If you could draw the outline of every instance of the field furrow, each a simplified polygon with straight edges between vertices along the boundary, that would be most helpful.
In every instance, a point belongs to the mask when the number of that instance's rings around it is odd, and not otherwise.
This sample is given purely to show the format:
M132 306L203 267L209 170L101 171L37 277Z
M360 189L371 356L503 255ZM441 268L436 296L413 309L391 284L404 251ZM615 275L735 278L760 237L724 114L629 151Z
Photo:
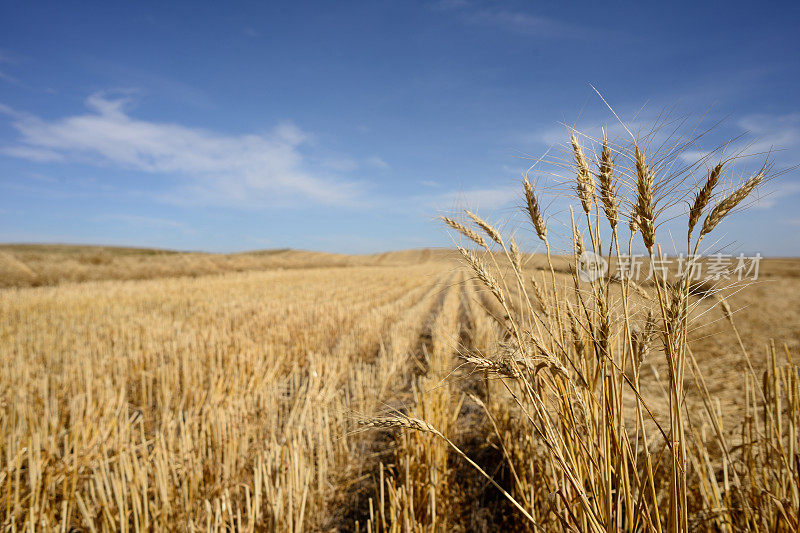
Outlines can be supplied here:
M117 283L103 282L6 291L0 301L2 355L9 363L0 370L2 455L4 467L0 476L0 500L5 526L80 527L102 530L170 529L178 523L194 528L302 530L320 518L342 465L351 461L353 449L346 435L355 427L350 403L366 376L388 383L400 357L402 328L421 319L418 311L430 304L441 281L440 266L419 266L239 273L222 276ZM385 346L391 346L392 362L387 361ZM13 387L17 379L29 384L24 388Z

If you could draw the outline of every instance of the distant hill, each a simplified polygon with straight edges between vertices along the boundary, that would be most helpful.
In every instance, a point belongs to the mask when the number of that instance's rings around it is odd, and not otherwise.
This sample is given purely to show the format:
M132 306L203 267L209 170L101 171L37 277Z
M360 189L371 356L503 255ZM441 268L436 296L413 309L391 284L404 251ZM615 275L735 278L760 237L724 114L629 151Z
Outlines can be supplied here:
M451 261L457 256L453 250L419 249L368 255L350 255L287 249L258 250L231 254L218 254L199 252L185 252L157 249L82 245L49 244L0 244L0 287L22 287L55 285L66 282L78 282L96 280L121 280L203 275L237 271L304 268L401 265L432 261Z

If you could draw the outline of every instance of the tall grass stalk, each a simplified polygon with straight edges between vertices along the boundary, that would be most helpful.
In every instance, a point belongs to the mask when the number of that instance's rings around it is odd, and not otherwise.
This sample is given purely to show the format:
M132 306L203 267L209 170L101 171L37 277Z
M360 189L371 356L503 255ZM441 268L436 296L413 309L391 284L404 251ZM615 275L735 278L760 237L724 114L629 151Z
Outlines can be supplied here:
M748 416L739 447L733 448L717 401L711 395L688 343L695 320L692 286L697 282L690 269L675 278L658 268L664 258L657 236L663 212L677 201L664 191L680 198L693 197L687 217L687 253L691 267L705 238L770 175L770 163L720 199L715 197L716 186L727 177L728 161L715 165L695 191L681 191L676 184L688 181L669 174L681 152L649 153L646 139L611 144L607 138L594 143L597 154L577 135L568 140L572 162L561 166L574 169L574 198L585 215L583 225L571 219L573 258L569 276L555 276L541 200L526 174L520 194L535 235L547 245L549 277L527 271L518 245L477 214L467 210L464 225L448 217L444 223L481 247L482 253L459 247L466 267L497 303L503 315L493 353L474 352L463 360L475 370L492 376L481 404L489 417L513 480L502 492L532 528L580 531L687 531L699 528L724 530L791 530L798 522L798 369L790 360L781 368L773 348L761 387L753 368L746 378ZM619 266L630 253L637 233L647 253L653 291L647 291L629 277L611 275L610 271L586 280L579 273L587 252ZM661 412L641 386L641 367L661 351L668 377L663 384L668 412ZM687 403L688 385L702 398L703 412L690 412ZM617 231L620 218L628 218L631 233L626 250ZM440 431L430 432L452 444ZM692 234L702 219L699 233Z

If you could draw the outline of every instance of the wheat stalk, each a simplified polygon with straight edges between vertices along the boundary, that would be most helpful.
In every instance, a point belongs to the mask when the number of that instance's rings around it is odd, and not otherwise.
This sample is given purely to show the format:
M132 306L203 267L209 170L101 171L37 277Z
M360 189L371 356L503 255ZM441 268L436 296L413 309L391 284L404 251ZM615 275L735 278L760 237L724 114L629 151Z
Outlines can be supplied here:
M636 364L637 368L640 368L651 348L652 342L655 335L656 319L651 309L647 316L644 328L643 330L632 330L633 349L635 356Z
M629 229L631 236L631 240L640 229L638 214L635 207L630 214L629 221Z
M426 421L418 418L406 416L401 414L401 415L390 417L377 417L359 421L359 424L367 428L384 429L403 428L417 431L428 432L441 436L438 430Z
M767 171L766 164L759 172L748 179L745 183L715 206L706 218L700 233L701 237L709 233L742 201L763 181Z
M538 236L543 241L547 242L547 228L541 211L539 202L535 194L533 187L527 177L525 177L523 182L526 202L526 209Z
M510 256L512 264L517 273L522 274L522 259L520 251L516 241L512 238L510 242Z
M570 138L576 165L577 173L577 185L576 190L584 211L588 214L591 210L595 195L595 190L593 181L589 166L583 153L582 148L576 135L572 134Z
M613 160L607 139L603 139L603 143L598 174L598 182L600 186L600 193L601 199L606 216L613 231L616 227L619 220L619 211L617 193L613 176Z
M461 224L449 217L441 216L440 219L449 227L457 231L480 246L488 250L488 246L485 240L478 234L470 228Z
M431 433L442 439L460 456L464 459L507 498L526 518L532 526L539 530L544 531L544 529L524 507L509 493L456 445L442 433L431 425L421 420L401 415L396 417L386 417L368 420L362 422L366 427L381 428L402 428Z
M541 287L532 275L529 279L534 291L535 296L540 305L545 316L549 316L549 307L543 291Z
M641 231L643 240L648 251L652 251L655 240L655 204L653 194L654 182L655 178L638 146L635 146L635 162L637 174L637 201L635 209L635 217L638 228Z
M505 297L500 285L493 275L489 271L480 259L471 251L458 246L458 250L466 260L479 279L492 293L501 304L505 304Z
M573 220L573 246L576 257L579 257L583 255L585 251L585 247L583 238L582 233L578 227Z
M724 163L721 162L710 171L706 181L696 194L695 200L690 209L688 221L688 233L690 237L693 230L700 218L703 211L710 201L712 196L713 191L717 184L720 178Z
M472 366L477 371L484 371L498 374L506 377L515 378L520 378L523 376L509 360L504 360L496 361L477 355L462 355L459 357ZM521 361L515 361L518 367Z
M493 241L502 246L503 242L500 233L492 226L487 222L481 218L476 214L468 210L464 211Z

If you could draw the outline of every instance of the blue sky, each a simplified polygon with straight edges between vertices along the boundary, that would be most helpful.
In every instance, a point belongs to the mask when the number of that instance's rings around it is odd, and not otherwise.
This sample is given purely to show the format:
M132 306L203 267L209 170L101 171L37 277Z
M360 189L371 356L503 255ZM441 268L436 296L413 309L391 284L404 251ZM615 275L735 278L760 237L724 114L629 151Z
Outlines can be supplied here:
M800 4L792 3L712 2L641 3L448 1L282 2L3 2L0 6L0 241L96 243L217 251L286 247L359 253L449 244L434 216L465 204L497 221L516 216L520 172L552 145L565 140L564 122L594 131L617 124L589 84L598 88L624 120L641 124L668 107L707 123L725 119L698 149L711 148L724 139L747 133L755 150L775 148L778 168L800 164ZM756 251L771 255L800 255L800 173L793 170L768 184L754 208L730 219L719 238L729 252ZM565 214L565 205L558 200L548 204L553 224ZM547 189L547 177L537 179Z

